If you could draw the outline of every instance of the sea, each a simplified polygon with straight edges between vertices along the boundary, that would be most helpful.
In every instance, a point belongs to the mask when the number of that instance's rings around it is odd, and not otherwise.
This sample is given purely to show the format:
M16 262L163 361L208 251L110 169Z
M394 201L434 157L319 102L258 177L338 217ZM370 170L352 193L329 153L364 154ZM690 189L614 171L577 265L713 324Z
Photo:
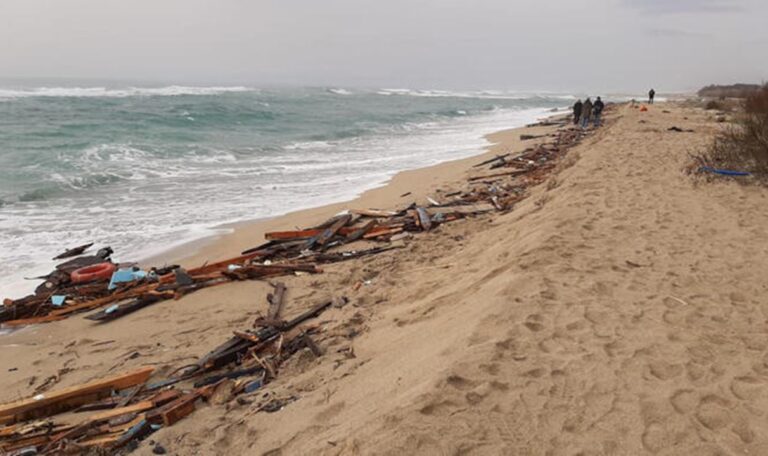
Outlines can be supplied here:
M26 279L49 273L56 263L51 258L68 248L89 242L113 247L117 261L138 261L190 241L226 231L226 223L272 217L296 210L350 199L368 189L382 185L397 172L479 154L488 143L483 136L496 131L532 123L572 104L576 97L563 93L499 91L446 91L393 88L356 89L333 87L295 88L264 88L241 86L119 85L101 84L57 85L0 84L0 297L18 298L32 291L39 282Z

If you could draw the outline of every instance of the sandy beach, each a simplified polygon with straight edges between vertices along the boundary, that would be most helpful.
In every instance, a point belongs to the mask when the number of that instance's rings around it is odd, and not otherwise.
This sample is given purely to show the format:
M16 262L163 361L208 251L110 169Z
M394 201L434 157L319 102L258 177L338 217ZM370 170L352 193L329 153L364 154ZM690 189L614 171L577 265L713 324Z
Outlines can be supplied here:
M184 420L149 437L174 455L234 454L382 454L587 455L768 454L768 429L765 424L768 401L768 344L765 272L768 268L768 190L728 180L700 182L682 173L691 153L704 148L720 128L711 113L684 104L661 103L644 112L622 104L608 112L606 125L571 150L550 176L510 212L460 220L406 240L404 248L357 260L325 266L322 274L287 277L287 315L295 315L324 299L345 295L350 303L322 314L323 333L316 340L326 354L317 358L304 349L283 365L275 381L238 401L204 406ZM141 366L154 366L159 377L194 361L266 311L270 285L262 280L226 284L155 305L101 326L78 316L49 324L27 327L0 337L1 402L33 396L44 382L57 389ZM520 134L547 135L558 127L548 126L503 131L488 137L493 144L484 155L398 174L386 186L369 191L354 200L235 226L232 233L178 248L146 263L194 266L227 258L263 242L265 232L312 226L345 209L393 209L466 187L473 165L501 153L518 152L539 140L520 141ZM275 413L259 412L255 405L264 394L296 399ZM135 454L152 454L150 444L142 442ZM672 125L691 132L668 131Z

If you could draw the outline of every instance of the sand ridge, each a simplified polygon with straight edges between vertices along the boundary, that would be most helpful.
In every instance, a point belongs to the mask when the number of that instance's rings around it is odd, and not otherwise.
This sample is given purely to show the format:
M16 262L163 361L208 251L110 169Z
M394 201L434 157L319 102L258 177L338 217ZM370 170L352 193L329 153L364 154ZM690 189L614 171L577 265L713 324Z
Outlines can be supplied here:
M571 151L559 170L510 213L443 225L433 234L419 236L400 251L327 267L324 276L290 278L286 312L297 312L331 294L344 292L352 304L322 316L329 329L319 341L327 352L320 360L302 353L285 365L276 382L242 402L202 408L190 418L152 436L174 454L616 454L768 454L767 416L768 342L764 271L768 270L768 190L726 182L698 184L682 173L689 152L705 146L718 126L704 111L659 103L646 114L625 106L609 116L609 125ZM2 361L19 369L4 376L3 400L30 393L29 372L50 372L61 366L74 369L61 375L61 386L88 376L154 362L166 370L206 351L264 308L268 284L253 282L200 291L177 302L163 303L105 326L86 325L81 318L25 330L4 338L5 347ZM396 207L411 183L416 199L446 184L446 173L457 180L480 158L455 164L433 180L421 177L386 190L378 204L351 203L377 207ZM255 413L255 407L266 395L300 398L277 413ZM229 249L246 245L260 235L248 232L229 238ZM508 132L494 151L522 146ZM217 246L204 246L195 255L212 255ZM669 132L670 126L695 129L695 133ZM148 445L141 445L137 454L151 454Z

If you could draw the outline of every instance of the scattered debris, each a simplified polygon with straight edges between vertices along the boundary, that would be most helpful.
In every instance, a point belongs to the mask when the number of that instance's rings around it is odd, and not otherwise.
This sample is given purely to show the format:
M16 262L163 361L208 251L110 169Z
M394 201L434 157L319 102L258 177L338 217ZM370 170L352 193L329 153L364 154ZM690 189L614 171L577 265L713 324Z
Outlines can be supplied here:
M749 172L723 169L718 169L706 166L698 168L700 172L707 172L720 175L731 176L749 176L750 174Z
M279 319L286 291L285 284L277 283L274 294L268 294L269 318L255 321L258 329L235 331L232 338L201 358L196 364L178 369L167 379L147 383L155 368L145 367L126 373L0 405L0 443L0 453L5 454L27 448L33 454L60 454L95 447L110 451L133 446L140 440L161 428L171 426L194 412L200 400L221 404L234 400L240 395L254 392L276 377L279 365L299 350L306 349L318 358L325 352L311 336L319 330L316 326L300 326L330 308L345 303L347 298L330 300L315 306L286 322ZM280 399L274 398L258 407L258 411L275 412L298 398L292 396ZM154 454L164 454L165 450L161 445L154 445ZM88 416L73 423L72 410L75 417L89 412Z
M692 129L682 129L676 126L674 126L669 128L668 127L668 131L679 132L694 132L694 130Z
M440 200L427 197L428 206L410 205L400 210L356 209L339 214L312 228L266 233L265 243L242 252L240 256L186 270L175 265L143 271L130 265L118 265L111 261L112 248L107 247L90 256L79 256L93 244L73 248L55 258L77 257L57 266L32 295L16 300L6 299L0 309L0 322L8 326L49 322L93 310L86 318L103 324L161 301L176 299L200 289L243 280L264 280L281 276L323 273L318 264L333 263L391 251L405 246L404 240L413 238L415 233L428 233L446 223L499 211L508 211L527 196L527 189L544 181L569 148L579 143L585 133L580 129L567 128L558 130L547 143L531 147L516 155L507 153L474 165L500 171L470 177L462 190L440 193ZM148 381L155 368L149 367L52 392L45 391L59 382L60 374L42 383L43 389L33 397L0 406L0 454L49 454L82 453L94 447L107 453L136 447L139 441L161 428L171 426L196 411L198 402L251 404L255 411L274 413L300 398L292 395L276 398L272 392L245 397L262 389L278 376L281 365L294 354L305 349L315 357L324 357L322 325L306 323L329 309L345 307L347 297L329 299L307 309L292 318L284 319L287 286L276 281L267 297L267 314L254 320L253 327L234 330L231 337L192 364L176 368L164 378ZM153 454L166 454L164 446L151 443ZM355 282L354 289L375 283L370 279ZM349 346L346 357L354 357L354 350ZM630 267L642 266L628 261ZM562 122L545 123L564 126Z
M68 258L81 255L87 249L95 244L91 242L71 249L69 249L62 253L52 258L56 260Z

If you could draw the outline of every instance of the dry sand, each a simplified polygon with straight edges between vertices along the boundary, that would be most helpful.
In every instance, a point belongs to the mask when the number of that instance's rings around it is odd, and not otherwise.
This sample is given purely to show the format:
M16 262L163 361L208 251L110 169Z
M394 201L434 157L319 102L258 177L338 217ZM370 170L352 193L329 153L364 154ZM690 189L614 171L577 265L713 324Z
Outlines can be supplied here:
M239 403L203 407L190 417L151 436L173 454L476 454L505 455L768 454L768 285L768 190L729 182L697 183L681 173L689 153L705 147L718 126L705 111L660 103L644 114L625 106L609 116L610 124L570 152L560 169L511 213L446 224L433 233L418 235L405 249L326 267L323 275L286 278L289 317L331 295L348 295L350 304L320 317L327 331L318 340L327 353L318 359L303 351L283 366L276 381ZM2 401L30 395L44 379L61 371L56 388L140 365L157 365L161 373L195 360L266 309L267 283L243 282L204 290L174 302L164 302L100 327L80 318L25 329L1 338ZM260 242L264 230L314 224L345 207L397 207L454 186L480 157L398 175L389 186L366 193L358 201L307 211L259 224L240 226L235 233L167 258L191 264L228 257ZM299 398L277 413L255 413L263 394ZM494 152L523 149L515 131L496 134ZM696 133L668 132L673 124ZM151 454L145 442L137 454ZM354 290L360 279L369 284Z

